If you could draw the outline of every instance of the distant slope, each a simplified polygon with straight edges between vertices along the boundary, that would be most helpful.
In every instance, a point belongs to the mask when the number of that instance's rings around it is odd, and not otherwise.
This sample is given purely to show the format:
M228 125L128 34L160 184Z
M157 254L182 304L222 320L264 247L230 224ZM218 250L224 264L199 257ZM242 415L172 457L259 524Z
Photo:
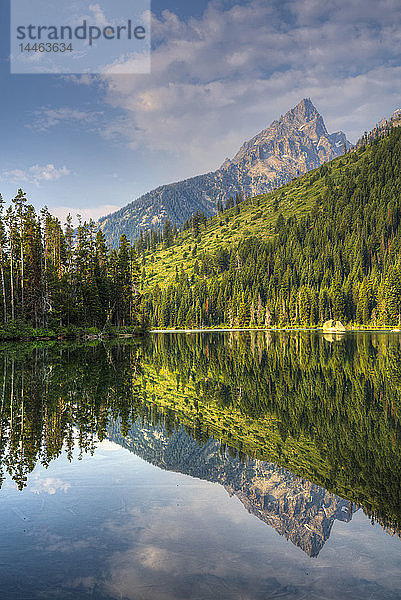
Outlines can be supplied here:
M227 211L185 231L165 247L154 253L143 252L143 290L148 292L145 297L144 308L154 328L179 327L317 326L332 318L345 324L387 327L400 326L401 317L401 127L392 127L388 133L344 156L332 161L267 195L247 200Z
M161 227L167 219L180 225L198 210L210 216L216 213L218 201L224 203L230 196L234 197L238 194L248 197L267 192L288 182L299 174L310 170L342 154L350 145L343 132L328 133L322 117L309 99L305 99L278 120L243 145L232 160L227 159L221 167L216 171L160 187L142 196L118 211L99 220L99 224L110 244L116 245L122 233L132 240L136 238L140 230Z
M360 147L368 142L371 142L379 137L385 135L394 127L399 127L401 124L401 109L397 109L391 116L387 118L385 117L378 121L374 127L369 133L365 132L365 133L358 141L355 146L356 149L361 148Z
M280 212L286 219L295 215L300 218L306 215L325 192L326 180L325 181L326 166L319 169L311 171L295 180L269 193L246 199L237 206L212 217L207 222L205 226L201 226L199 235L195 238L192 230L183 231L169 248L161 246L154 252L146 251L143 256L145 267L145 276L143 280L143 289L147 290L157 284L163 285L175 279L176 272L182 266L188 274L193 274L195 265L204 252L214 252L219 249L233 247L243 239L253 236L263 239L274 238L277 218ZM338 158L327 166L333 176L337 176L348 162L352 168L357 168L357 162L363 159L365 152L362 148L358 154Z

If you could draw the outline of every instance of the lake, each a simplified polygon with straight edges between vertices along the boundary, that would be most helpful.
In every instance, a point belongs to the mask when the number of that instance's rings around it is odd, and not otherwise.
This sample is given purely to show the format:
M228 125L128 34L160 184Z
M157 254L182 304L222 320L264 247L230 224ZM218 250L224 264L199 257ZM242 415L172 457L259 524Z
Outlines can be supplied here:
M40 599L200 600L335 599L401 599L401 335L394 333L350 333L340 335L299 332L156 333L146 340L80 344L54 343L1 345L0 362L1 435L0 440L0 577L2 598L23 600Z

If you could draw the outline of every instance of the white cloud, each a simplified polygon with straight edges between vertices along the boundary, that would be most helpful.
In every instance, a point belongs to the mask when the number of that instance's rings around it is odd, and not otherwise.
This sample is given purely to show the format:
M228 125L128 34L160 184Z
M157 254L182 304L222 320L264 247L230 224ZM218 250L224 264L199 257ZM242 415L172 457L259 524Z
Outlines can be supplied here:
M107 20L99 4L90 4L89 6L89 10L90 10L93 16L93 21L95 25L99 27L103 27L111 23Z
M114 74L103 76L108 104L124 111L125 116L111 121L104 135L121 134L131 147L143 146L176 154L187 168L197 172L214 168L231 152L235 152L239 145L304 97L311 97L325 118L330 131L343 128L354 141L365 130L400 104L401 90L400 66L401 46L401 13L398 2L391 0L340 0L330 3L307 0L274 1L252 0L244 4L222 9L212 2L200 19L181 20L169 10L164 11L160 18L153 17L152 36L155 46L152 55L152 75L123 76L115 73L127 71L127 59L113 65Z
M103 84L98 75L90 74L86 74L82 75L78 74L71 74L69 75L60 75L60 79L65 81L69 81L77 85L83 85L90 86L96 83L99 85Z
M57 180L62 177L70 174L69 169L65 166L58 168L53 164L48 164L46 165L34 165L25 169L21 169L7 170L3 172L0 178L3 182L21 185L25 183L30 183L39 186L43 182L49 182Z
M71 124L76 123L80 127L97 124L103 115L103 111L86 111L69 107L60 107L56 108L46 107L42 107L42 108L34 112L32 121L26 127L39 131L46 131L50 128L58 125L62 123L67 123Z
M114 205L108 205L104 204L98 206L85 208L81 208L65 206L56 206L51 208L50 211L53 215L60 219L63 223L69 213L72 217L74 226L78 224L77 214L81 215L83 221L88 221L93 218L94 222L102 216L109 214L118 210L122 206Z
M70 19L70 23L73 25L78 26L82 24L85 19L90 25L94 25L99 27L103 27L109 24L114 24L111 20L107 19L105 14L101 7L98 3L93 3L88 5L88 8L86 2L81 7L81 9L85 6L84 12L80 11L75 13L71 15ZM89 9L89 13L85 13L86 7ZM74 7L77 9L79 5Z

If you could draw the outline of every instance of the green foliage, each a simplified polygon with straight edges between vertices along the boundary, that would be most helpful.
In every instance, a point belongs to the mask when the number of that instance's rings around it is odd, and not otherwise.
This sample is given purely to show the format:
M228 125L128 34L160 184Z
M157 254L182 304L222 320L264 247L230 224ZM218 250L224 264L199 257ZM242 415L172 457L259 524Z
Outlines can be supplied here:
M84 345L57 343L3 345L0 366L2 397L0 452L0 484L6 471L22 489L37 462L46 466L64 451L71 459L74 443L78 444L82 452L93 452L97 441L107 437L112 421L126 438L134 422L163 425L168 435L183 429L201 445L211 438L219 441L223 451L241 459L248 457L275 463L364 508L367 513L384 525L401 528L401 468L400 453L401 431L401 349L399 336L392 334L349 334L340 338L320 336L316 334L253 332L244 334L158 334L140 347L136 344L93 343ZM180 446L181 461L185 453Z
M174 247L181 269L174 281L169 275L176 262L166 263L159 270L164 253L154 253L154 275L145 284L144 309L153 327L265 326L317 326L331 318L353 325L362 324L376 327L395 326L401 324L401 170L401 128L396 128L371 144L323 166L263 198L263 203L255 207L253 199L241 202L241 214L233 224L228 244L218 216L206 222L191 258L188 254L188 242L191 236L186 232L179 236ZM259 220L251 218L263 213L264 230L259 229ZM226 213L232 223L235 211L231 207ZM159 285L151 287L156 279Z
M21 490L26 484L30 473L38 461L46 467L64 451L71 460L75 443L82 452L93 452L96 440L106 437L109 418L120 418L123 431L137 416L135 386L140 375L140 365L138 347L132 344L125 347L123 353L114 351L110 348L106 351L102 345L64 346L59 343L55 349L49 344L38 346L14 344L2 347L2 360L0 364L0 375L2 382L2 409L0 417L1 436L0 441L0 487L7 471Z
M401 470L400 453L401 431L401 350L399 337L391 334L351 334L338 338L313 334L287 334L254 332L230 334L159 334L144 352L143 371L147 394L148 413L153 424L169 422L177 429L182 427L201 444L213 437L236 456L243 454L257 459L275 463L363 507L368 514L388 526L401 527Z
M139 304L140 300L139 282L141 276L139 262L135 250L123 235L118 248L111 251L107 248L102 230L96 231L93 222L79 224L75 235L69 215L64 230L58 219L52 216L45 207L38 216L33 207L27 204L25 195L20 189L13 203L15 208L9 207L4 217L3 203L0 195L0 303L0 338L13 339L20 337L53 336L52 328L59 331L75 326L79 328L130 325L138 326L141 320Z

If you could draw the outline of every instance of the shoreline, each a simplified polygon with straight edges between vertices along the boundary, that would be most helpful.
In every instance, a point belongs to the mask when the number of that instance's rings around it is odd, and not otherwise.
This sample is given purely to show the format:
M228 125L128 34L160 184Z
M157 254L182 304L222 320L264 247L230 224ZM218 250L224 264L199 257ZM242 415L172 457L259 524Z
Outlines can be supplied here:
M401 329L389 327L376 328L370 327L362 327L351 327L344 330L329 329L325 329L322 327L311 328L293 327L271 328L207 328L185 329L176 328L164 329L151 329L148 333L187 333L185 334L212 332L222 333L227 332L251 332L256 331L263 332L292 332L296 331L311 332L334 335L344 335L349 332L367 332L390 333L401 333Z
M138 328L133 331L124 327L105 332L100 330L96 332L91 328L74 331L63 332L51 330L36 333L28 331L13 331L5 332L0 330L0 343L9 342L47 342L45 341L76 342L105 341L141 338L149 334L171 334L176 333L189 335L200 333L221 333L262 332L271 333L276 332L280 333L303 332L311 333L315 332L320 334L341 337L348 333L362 332L367 333L401 333L401 328L387 327L377 328L360 326L362 327L349 327L344 330L328 329L321 327L291 327L251 328L201 328L187 329L183 328L155 329L146 330Z
M0 342L37 342L50 341L71 342L78 341L82 342L95 341L102 341L129 338L141 338L149 332L141 328L132 328L132 330L128 327L114 328L108 331L96 330L92 327L73 330L53 330L55 329L42 330L39 334L28 328L20 330L16 329L4 330L0 330Z

